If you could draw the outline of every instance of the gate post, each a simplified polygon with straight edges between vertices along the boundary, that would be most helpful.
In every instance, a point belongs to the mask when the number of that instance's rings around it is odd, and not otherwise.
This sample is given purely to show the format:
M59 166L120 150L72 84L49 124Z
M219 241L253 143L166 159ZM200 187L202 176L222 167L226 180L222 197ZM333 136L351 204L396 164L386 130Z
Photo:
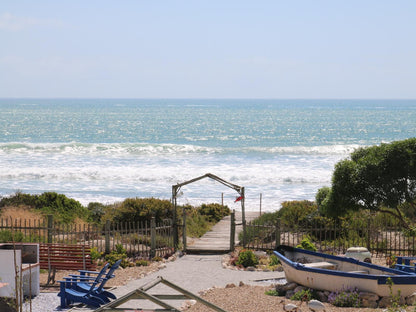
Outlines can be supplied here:
M105 226L105 254L109 254L110 252L110 222L111 221L107 220Z
M48 215L47 218L47 223L48 221L47 228L47 241L50 245L52 243L52 239L53 223L53 215Z
M366 246L369 251L371 252L371 238L370 240L371 231L370 226L371 228L371 218L368 218L367 223L367 246Z
M230 238L230 250L231 252L234 251L235 247L235 226L236 228L235 219L235 210L233 210L231 214L231 221Z
M281 245L281 232L280 234L281 228L281 220L279 217L276 222L275 237L275 249Z
M182 238L183 244L183 251L186 252L187 246L187 241L186 234L187 236L186 221L186 211L184 206L183 211L183 230L182 228L183 234L182 232L183 236Z
M155 217L152 217L151 220L151 225L150 223L151 231L151 244L150 257L153 259L155 257L156 253L156 226Z

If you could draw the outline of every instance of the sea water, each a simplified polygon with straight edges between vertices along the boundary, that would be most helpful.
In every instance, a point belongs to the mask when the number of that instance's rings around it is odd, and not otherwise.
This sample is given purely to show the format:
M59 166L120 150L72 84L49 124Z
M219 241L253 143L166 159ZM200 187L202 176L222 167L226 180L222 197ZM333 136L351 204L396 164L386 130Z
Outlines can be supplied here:
M313 200L318 189L330 185L334 165L357 148L414 137L416 126L416 100L261 100L129 99L0 99L0 196L8 196L18 191L34 194L50 191L62 193L86 205L90 202L113 203L132 197L153 197L170 200L173 185L210 173L234 184L245 187L245 205L247 210L273 211L279 209L281 202L291 200ZM211 179L204 179L182 187L178 204L223 203L236 210L241 207L239 202L234 202L238 194L233 190Z

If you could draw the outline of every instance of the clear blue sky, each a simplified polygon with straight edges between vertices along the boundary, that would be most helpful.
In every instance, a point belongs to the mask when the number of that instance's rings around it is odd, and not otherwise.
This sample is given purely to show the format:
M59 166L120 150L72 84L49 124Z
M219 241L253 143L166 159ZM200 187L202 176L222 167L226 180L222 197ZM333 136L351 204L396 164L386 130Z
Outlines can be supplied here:
M187 1L163 0L65 1L1 0L0 5L0 97L140 98L409 98L416 99L416 1L354 0L347 1L327 0L271 1L192 0Z

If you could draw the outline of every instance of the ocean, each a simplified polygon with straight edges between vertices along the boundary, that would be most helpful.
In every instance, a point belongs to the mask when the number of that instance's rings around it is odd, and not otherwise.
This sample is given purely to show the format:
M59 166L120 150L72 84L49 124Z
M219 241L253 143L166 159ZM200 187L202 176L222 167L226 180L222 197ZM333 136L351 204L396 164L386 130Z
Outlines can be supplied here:
M416 121L416 100L282 100L160 99L0 99L0 196L8 196L17 192L37 194L47 191L62 193L86 205L90 202L113 203L132 197L150 197L170 199L173 185L210 173L230 182L245 187L245 206L247 211L274 211L279 209L281 202L291 200L313 200L318 189L330 185L334 165L349 155L356 148L415 137ZM236 210L241 208L235 191L213 180L204 179L181 188L178 204L223 203Z

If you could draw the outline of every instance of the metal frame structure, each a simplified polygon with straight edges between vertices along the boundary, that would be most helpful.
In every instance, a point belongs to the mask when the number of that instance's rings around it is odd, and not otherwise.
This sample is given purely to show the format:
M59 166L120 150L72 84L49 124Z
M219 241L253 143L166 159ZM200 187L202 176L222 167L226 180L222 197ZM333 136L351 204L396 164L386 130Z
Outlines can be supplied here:
M174 234L174 244L176 249L179 244L178 226L177 209L177 197L180 189L184 186L198 181L205 178L209 178L214 180L234 190L240 195L241 199L242 218L243 228L245 234L246 219L245 221L245 208L244 204L245 200L244 187L231 183L217 176L210 173L204 175L172 186L172 196L173 212Z

